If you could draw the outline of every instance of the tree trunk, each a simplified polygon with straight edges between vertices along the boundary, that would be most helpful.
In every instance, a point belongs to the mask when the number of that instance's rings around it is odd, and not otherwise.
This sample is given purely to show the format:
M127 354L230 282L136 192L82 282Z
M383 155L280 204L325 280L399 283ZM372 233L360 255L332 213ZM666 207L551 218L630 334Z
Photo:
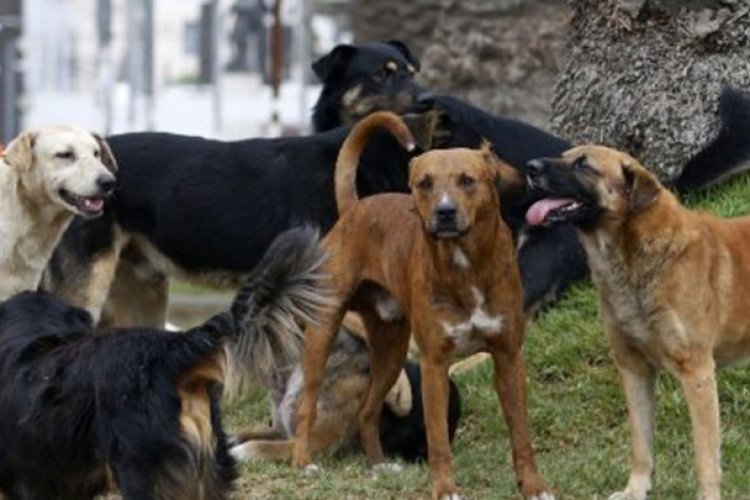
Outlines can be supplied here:
M565 48L565 36L570 17L570 10L563 1L541 0L355 0L355 38L360 41L382 38L399 38L407 42L422 59L421 79L430 90L452 94L465 99L490 112L512 116L543 126L547 125L550 112L549 105Z
M570 30L568 60L557 86L553 103L553 123L558 133L575 143L597 142L628 151L663 178L675 177L689 158L702 148L717 132L717 99L723 83L750 90L750 1L740 0L573 0L574 14Z
M363 43L380 40L398 39L406 43L416 55L421 54L431 39L438 18L441 0L354 0L352 11L353 18L352 22L356 43Z

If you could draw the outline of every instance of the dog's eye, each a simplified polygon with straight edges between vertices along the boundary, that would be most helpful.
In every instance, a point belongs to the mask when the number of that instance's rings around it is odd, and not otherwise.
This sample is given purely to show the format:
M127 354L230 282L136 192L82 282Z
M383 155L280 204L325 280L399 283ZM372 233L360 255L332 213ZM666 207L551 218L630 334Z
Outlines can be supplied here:
M433 179L429 176L427 176L423 178L418 182L417 187L422 190L428 190L432 188L433 186Z
M581 156L575 160L573 164L573 168L577 170L581 170L587 168L588 166L586 162L586 158L585 156Z
M97 150L95 151L94 152L94 156L95 158L99 158L100 154L101 153Z
M70 160L74 159L74 155L72 151L65 151L63 152L59 152L55 154L55 157L59 159Z
M469 176L465 174L461 174L461 175L458 180L458 182L459 186L464 187L470 187L474 185L476 181L474 178Z

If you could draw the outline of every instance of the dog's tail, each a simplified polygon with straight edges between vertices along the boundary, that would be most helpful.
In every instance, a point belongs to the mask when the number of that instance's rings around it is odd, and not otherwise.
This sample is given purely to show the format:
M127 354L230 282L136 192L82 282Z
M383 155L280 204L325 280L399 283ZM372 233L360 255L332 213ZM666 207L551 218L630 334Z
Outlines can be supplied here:
M674 182L674 188L681 194L706 188L721 182L750 168L750 96L741 90L725 87L722 91L719 100L719 112L721 127L716 138L690 160L679 177Z
M224 377L224 369L212 370L222 375L204 378L222 382L231 390L247 377L267 383L283 370L299 360L303 343L303 329L305 323L315 322L321 309L332 303L322 268L326 254L319 245L319 232L309 226L289 230L276 237L260 261L250 273L234 298L229 310L215 315L201 325L182 333L172 332L168 363L175 374L182 374L189 370L203 370L204 361L214 360L224 345L228 355L228 377Z
M238 369L239 375L246 375L266 383L283 370L300 360L304 337L304 324L316 322L321 310L332 303L322 268L326 254L319 245L319 231L308 227L287 230L276 238L236 295L230 309L237 331L228 347L232 368Z
M339 215L345 213L358 199L356 188L356 174L361 154L372 136L379 130L384 129L394 136L405 149L412 151L415 147L415 141L410 130L399 116L393 113L381 111L371 114L359 121L352 129L341 147L337 160L335 171L335 192L338 211Z

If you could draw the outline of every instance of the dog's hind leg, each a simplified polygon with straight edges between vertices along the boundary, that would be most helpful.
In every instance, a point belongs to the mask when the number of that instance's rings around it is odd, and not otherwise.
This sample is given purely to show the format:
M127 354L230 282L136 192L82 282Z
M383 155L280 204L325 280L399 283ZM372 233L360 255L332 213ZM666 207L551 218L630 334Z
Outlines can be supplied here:
M341 306L331 309L322 314L318 325L310 325L306 330L306 343L302 363L304 378L302 394L297 413L297 424L295 432L295 442L292 463L295 467L309 467L312 461L311 436L316 417L318 397L325 373L326 362L330 353L340 325L346 310Z
M365 453L371 464L376 465L385 462L385 456L382 450L379 434L379 420L384 400L389 391L397 380L407 356L410 334L409 324L403 318L392 322L386 322L380 319L373 310L362 315L366 327L370 350L370 382L358 418L360 437Z
M147 260L129 246L124 250L120 259L104 305L100 327L141 327L164 328L167 314L168 294L169 281L166 275L153 268Z
M645 500L652 485L652 474L654 467L653 447L654 427L656 370L642 355L623 340L623 334L619 332L604 312L602 318L603 326L609 340L619 374L622 388L626 399L631 440L630 473L626 489L612 495L611 499L624 498L636 500Z

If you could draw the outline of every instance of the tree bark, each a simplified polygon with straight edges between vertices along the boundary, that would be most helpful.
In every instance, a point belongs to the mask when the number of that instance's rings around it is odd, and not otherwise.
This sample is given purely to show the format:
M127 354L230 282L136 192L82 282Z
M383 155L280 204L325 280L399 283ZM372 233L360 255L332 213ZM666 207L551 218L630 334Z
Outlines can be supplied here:
M439 16L440 0L355 0L352 9L352 22L356 43L365 43L379 40L398 39L406 43L414 53L418 55L422 53L430 41Z
M399 38L407 42L422 59L421 81L432 91L448 93L465 99L490 112L519 118L541 126L548 126L549 106L565 48L565 37L571 11L562 0L419 0L406 2L402 0L355 0L355 38L360 41L384 38Z
M628 151L665 179L679 174L682 166L717 133L718 96L723 83L750 90L750 1L740 0L572 0L574 13L570 31L568 61L557 85L553 102L553 125L559 134L575 143L597 142Z

